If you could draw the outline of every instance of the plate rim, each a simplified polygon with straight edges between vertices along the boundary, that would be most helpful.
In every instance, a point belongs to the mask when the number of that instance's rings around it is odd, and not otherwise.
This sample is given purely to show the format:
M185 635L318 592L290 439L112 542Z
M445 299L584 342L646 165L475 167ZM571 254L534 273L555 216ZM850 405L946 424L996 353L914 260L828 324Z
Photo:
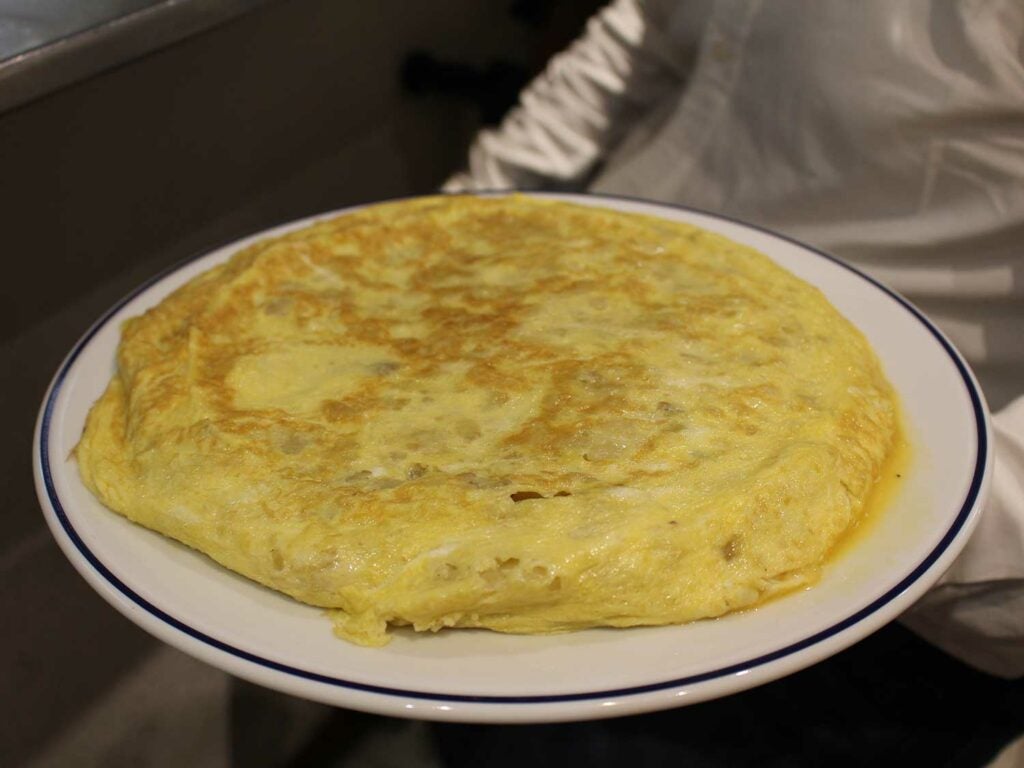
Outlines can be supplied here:
M816 648L814 663L827 653L826 641L843 642L838 652L896 617L880 615L879 611L897 601L942 559L957 538L970 532L980 513L979 501L991 473L990 428L988 410L980 387L960 353L937 327L909 301L879 281L837 257L797 239L762 226L697 207L631 196L588 192L559 193L510 190L487 190L469 194L484 196L519 194L565 201L588 199L633 203L699 215L745 228L786 242L841 267L885 294L929 332L952 362L969 397L976 433L977 445L974 470L959 511L939 541L905 577L862 608L827 627L788 645L733 664L681 677L641 685L554 694L522 695L462 694L399 688L348 680L286 664L234 646L176 618L144 598L115 575L86 545L68 516L55 485L49 457L53 412L68 374L94 337L129 303L170 276L214 252L267 236L274 230L308 225L327 217L344 215L368 206L432 196L459 196L467 193L411 195L344 207L282 222L213 247L207 247L175 263L140 284L106 310L79 339L61 363L48 388L37 419L33 449L33 464L37 493L50 527L78 570L83 560L111 593L100 593L122 613L141 608L149 619L189 644L195 642L206 650L223 653L235 659L290 678L362 694L442 704L504 705L559 705L629 699L682 689L757 670L764 673L757 685L787 673L783 670L773 675L764 666ZM172 641L148 625L147 629L173 645ZM127 606L118 605L114 598L128 600ZM195 655L197 648L177 646ZM623 712L602 713L609 717Z

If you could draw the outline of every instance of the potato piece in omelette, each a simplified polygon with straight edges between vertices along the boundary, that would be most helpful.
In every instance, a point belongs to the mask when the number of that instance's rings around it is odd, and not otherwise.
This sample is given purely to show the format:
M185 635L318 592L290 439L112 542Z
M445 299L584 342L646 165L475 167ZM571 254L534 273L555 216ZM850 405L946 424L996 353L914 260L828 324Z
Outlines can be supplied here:
M242 575L313 605L333 609L337 634L359 644L384 645L390 624L421 630L473 626L518 633L676 623L722 615L815 580L832 547L859 515L896 435L894 396L866 339L817 291L753 250L692 226L639 215L512 195L503 197L432 197L373 206L251 245L124 325L115 375L91 413L76 453L83 481L104 504L132 520L188 544Z

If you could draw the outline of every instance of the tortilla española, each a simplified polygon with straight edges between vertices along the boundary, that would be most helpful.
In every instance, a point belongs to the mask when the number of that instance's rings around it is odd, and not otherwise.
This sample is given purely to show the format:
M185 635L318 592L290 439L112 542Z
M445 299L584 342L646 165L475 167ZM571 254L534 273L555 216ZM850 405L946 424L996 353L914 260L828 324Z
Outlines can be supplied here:
M76 454L83 482L108 508L195 548L232 570L311 605L330 609L338 636L367 646L387 643L389 626L476 627L519 633L680 623L753 606L774 595L814 581L836 542L855 523L897 434L896 400L868 343L816 290L751 249L693 226L635 214L513 195L500 197L438 196L371 206L251 245L123 325L115 376L91 411Z

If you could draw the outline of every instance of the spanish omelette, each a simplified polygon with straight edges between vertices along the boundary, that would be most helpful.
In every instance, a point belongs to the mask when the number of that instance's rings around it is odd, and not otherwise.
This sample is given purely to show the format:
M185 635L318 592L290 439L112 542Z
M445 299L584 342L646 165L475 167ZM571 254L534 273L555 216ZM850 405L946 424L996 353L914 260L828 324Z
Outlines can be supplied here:
M655 625L718 616L814 581L834 545L855 522L897 434L895 397L865 339L817 291L753 250L692 226L639 215L522 197L443 196L373 206L250 246L123 326L115 376L91 412L76 453L83 482L110 509L200 550L227 567L307 603L331 609L338 635L369 646L385 643L389 624L434 630L453 625L533 634L597 626Z

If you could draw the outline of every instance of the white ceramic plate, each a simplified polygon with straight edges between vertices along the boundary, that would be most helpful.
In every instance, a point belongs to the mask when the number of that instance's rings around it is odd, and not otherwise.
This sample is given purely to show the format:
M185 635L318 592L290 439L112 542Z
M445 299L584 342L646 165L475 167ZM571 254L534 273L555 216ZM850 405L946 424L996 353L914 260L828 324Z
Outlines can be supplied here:
M831 257L762 230L696 211L610 197L556 196L576 202L655 214L696 224L755 247L824 291L833 303L870 338L903 401L913 456L902 486L880 518L826 572L818 586L772 602L756 610L683 626L621 630L591 630L555 636L531 637L465 630L418 636L401 630L386 649L365 649L337 640L319 609L304 606L223 569L205 557L107 511L83 488L70 454L80 435L88 409L105 387L113 371L120 321L148 309L196 274L225 259L254 237L216 250L152 280L112 308L78 342L59 369L41 409L33 451L37 490L50 528L69 560L100 594L134 622L171 645L238 676L295 695L345 707L393 715L457 721L530 722L596 718L668 708L736 692L796 671L843 649L899 615L939 577L967 540L985 494L991 466L987 412L978 385L960 356L936 328L901 297ZM261 233L259 238L308 224L310 219Z

